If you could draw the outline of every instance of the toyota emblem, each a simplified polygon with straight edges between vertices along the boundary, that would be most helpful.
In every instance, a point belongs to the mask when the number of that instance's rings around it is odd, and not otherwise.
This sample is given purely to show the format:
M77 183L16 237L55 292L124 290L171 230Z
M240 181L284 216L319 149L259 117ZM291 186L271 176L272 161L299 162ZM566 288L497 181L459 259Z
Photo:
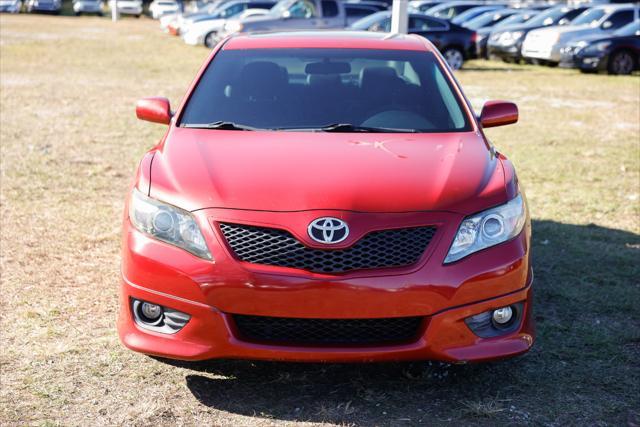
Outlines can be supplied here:
M346 223L339 219L331 217L322 217L311 222L308 227L308 234L316 242L327 244L335 244L343 241L349 236L349 229Z

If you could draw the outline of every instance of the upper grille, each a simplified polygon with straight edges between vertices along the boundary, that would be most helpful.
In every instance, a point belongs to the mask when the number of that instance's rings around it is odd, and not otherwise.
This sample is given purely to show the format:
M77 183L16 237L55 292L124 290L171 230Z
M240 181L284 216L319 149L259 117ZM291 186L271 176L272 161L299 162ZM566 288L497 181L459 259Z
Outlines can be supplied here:
M226 223L220 223L220 228L230 247L240 260L251 263L293 268L322 273L340 273L354 270L408 266L417 262L424 252L435 233L436 227L429 226L376 231L367 234L351 247L344 249L316 249L305 246L285 230Z
M370 345L408 342L416 339L423 317L411 317L368 319L317 319L285 318L261 316L233 315L234 321L242 338L249 340L292 345L298 344L309 345Z

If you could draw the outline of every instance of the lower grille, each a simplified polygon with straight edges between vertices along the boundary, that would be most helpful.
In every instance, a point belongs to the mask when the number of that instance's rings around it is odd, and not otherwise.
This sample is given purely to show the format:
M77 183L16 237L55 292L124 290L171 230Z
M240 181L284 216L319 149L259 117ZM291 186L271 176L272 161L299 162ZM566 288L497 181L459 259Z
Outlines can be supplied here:
M307 247L285 230L228 223L219 223L220 228L231 249L241 261L253 263L293 268L322 273L340 273L362 269L401 267L413 264L419 260L436 232L436 227L428 226L376 231L368 233L352 246L344 249L319 249Z
M419 330L423 317L409 317L370 319L312 319L238 315L233 315L233 319L242 339L288 345L366 345L389 344L407 342L417 339Z

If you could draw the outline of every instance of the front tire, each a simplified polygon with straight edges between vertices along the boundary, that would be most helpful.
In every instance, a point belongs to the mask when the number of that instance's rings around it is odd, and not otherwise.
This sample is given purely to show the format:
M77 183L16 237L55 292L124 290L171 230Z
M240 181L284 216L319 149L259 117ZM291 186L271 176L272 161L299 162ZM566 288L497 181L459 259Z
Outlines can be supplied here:
M453 70L459 70L462 66L464 62L464 56L461 50L457 48L448 48L443 51L443 55L450 68Z
M204 44L206 47L211 49L215 47L216 43L215 36L216 38L217 33L215 32L211 32L207 34L206 35L204 39Z
M609 74L620 75L627 75L632 73L635 67L637 59L633 56L631 52L624 50L613 53L610 57L609 62L607 67Z

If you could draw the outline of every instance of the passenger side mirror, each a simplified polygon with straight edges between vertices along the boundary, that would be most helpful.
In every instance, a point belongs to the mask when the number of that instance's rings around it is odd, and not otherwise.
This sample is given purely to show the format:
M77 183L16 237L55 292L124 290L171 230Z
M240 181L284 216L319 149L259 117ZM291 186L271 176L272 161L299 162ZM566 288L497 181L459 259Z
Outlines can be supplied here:
M516 123L518 120L518 109L515 103L504 101L489 101L484 104L480 117L480 123L483 128L501 126Z
M611 21L605 21L601 26L602 29L606 29L611 28L613 24L612 23Z
M138 119L156 123L166 124L170 124L172 116L170 108L170 103L168 99L163 97L149 97L138 100L136 104L136 115Z
M570 20L566 18L564 18L559 21L558 20L558 25L562 26L564 25L568 25L570 22Z
M284 12L283 10L282 17L283 19L287 19L291 18L291 12L289 10L285 10Z

